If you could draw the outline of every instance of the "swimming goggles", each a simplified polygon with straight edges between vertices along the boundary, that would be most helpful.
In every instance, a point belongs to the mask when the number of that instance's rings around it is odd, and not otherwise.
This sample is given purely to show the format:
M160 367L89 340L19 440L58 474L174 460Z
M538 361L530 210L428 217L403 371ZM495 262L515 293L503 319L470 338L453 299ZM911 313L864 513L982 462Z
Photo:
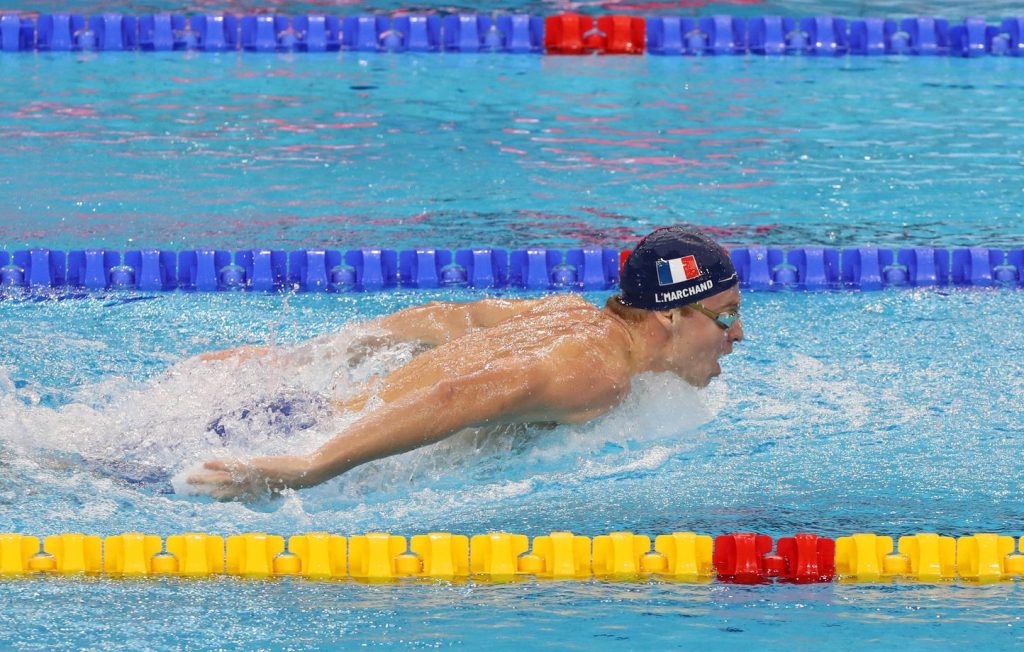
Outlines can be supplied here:
M702 313L714 321L718 326L724 330L729 330L736 322L740 320L740 313L738 308L731 308L721 312L716 312L706 308L702 303L698 303L688 304L688 307L692 308Z

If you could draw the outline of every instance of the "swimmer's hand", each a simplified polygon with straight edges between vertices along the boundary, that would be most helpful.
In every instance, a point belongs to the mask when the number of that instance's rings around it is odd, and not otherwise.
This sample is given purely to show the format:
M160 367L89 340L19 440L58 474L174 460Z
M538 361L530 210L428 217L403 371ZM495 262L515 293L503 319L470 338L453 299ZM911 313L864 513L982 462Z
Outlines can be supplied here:
M222 501L251 499L279 493L285 489L306 487L316 483L311 477L309 459L301 456L275 456L250 459L246 461L236 460L216 460L205 463L202 472L189 476L187 482L200 492Z

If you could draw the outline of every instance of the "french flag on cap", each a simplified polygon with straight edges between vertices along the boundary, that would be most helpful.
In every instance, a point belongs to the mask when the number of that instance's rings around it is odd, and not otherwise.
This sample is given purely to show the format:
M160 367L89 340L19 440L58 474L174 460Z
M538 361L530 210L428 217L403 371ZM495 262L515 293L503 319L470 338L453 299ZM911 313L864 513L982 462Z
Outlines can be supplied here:
M680 258L669 260L660 260L656 261L657 273L660 286L670 285L692 280L700 277L702 274L693 255L689 255Z

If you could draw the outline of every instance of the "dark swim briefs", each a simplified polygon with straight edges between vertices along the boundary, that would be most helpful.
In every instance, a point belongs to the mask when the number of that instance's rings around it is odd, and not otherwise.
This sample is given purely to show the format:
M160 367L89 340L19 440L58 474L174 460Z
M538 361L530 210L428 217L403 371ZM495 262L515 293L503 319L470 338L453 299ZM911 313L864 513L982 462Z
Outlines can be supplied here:
M330 405L326 399L316 393L289 391L266 397L262 397L216 417L207 424L207 431L217 434L225 443L256 428L260 433L288 436L313 427L325 414L329 409Z

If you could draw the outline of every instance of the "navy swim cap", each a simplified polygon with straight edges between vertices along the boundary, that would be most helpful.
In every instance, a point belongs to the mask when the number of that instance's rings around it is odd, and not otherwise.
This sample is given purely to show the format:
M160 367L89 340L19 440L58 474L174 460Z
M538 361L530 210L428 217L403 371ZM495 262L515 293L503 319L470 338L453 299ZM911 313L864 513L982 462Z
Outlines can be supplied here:
M677 226L658 229L644 238L626 259L620 276L621 301L624 305L650 310L668 310L699 301L738 285L738 278L729 255L718 243L700 231Z

